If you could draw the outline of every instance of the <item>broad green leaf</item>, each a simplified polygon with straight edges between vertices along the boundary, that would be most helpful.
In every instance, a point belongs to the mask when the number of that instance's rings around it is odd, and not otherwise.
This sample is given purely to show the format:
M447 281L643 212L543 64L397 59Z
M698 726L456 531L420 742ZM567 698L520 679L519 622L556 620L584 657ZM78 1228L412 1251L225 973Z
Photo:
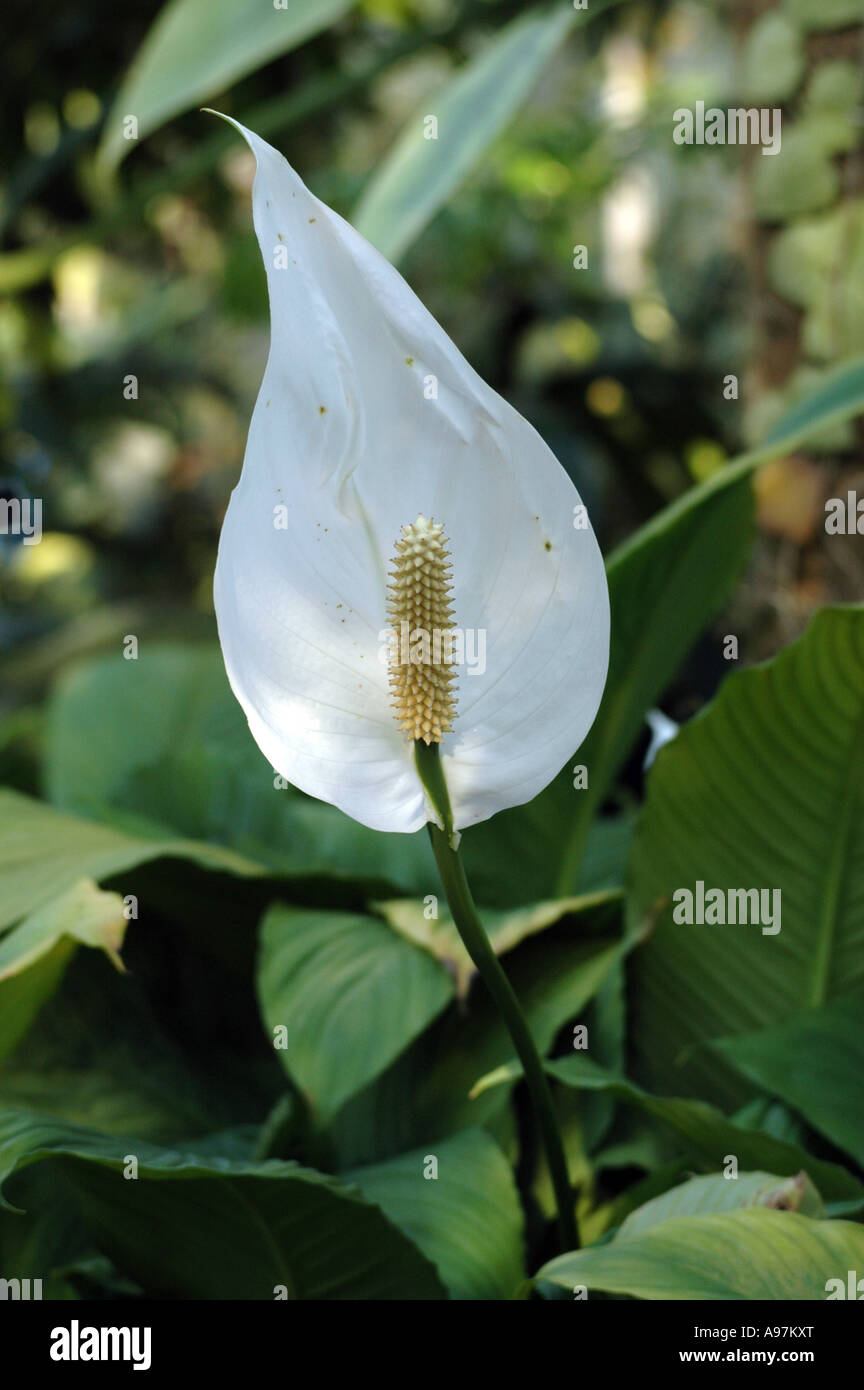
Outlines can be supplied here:
M242 77L293 48L340 18L351 6L351 0L292 0L278 8L269 0L168 0L140 47L109 114L99 154L105 165L117 165L136 142L124 136L123 120L130 115L137 118L139 140L175 116L232 85Z
M24 1041L0 1066L0 1108L28 1109L103 1131L168 1145L238 1125L253 1125L253 1144L262 1115L284 1089L282 1072L262 1035L254 999L253 956L242 970L209 954L207 938L215 924L206 921L200 938L187 926L181 933L159 918L142 899L140 919L128 933L123 954L129 969L122 977L96 951L78 951L49 1006L42 1009ZM261 908L230 926L235 937L252 936ZM46 956L32 968L0 986L0 1010L7 987L39 974Z
M789 1178L804 1172L827 1201L858 1205L864 1198L864 1186L842 1167L813 1158L798 1147L761 1132L742 1128L716 1108L701 1101L652 1095L629 1081L594 1064L589 1058L575 1056L546 1062L547 1070L558 1082L584 1090L610 1094L629 1106L634 1106L672 1130L690 1154L710 1170L722 1170L729 1155L735 1156L741 1169L764 1171ZM503 1083L510 1083L521 1075L521 1067L514 1062L486 1075L474 1084L473 1092L476 1096Z
M454 1300L508 1300L524 1278L523 1216L510 1165L493 1139L481 1130L467 1130L453 1137L373 1166L358 1169L342 1176L357 1185L368 1200L377 1204L395 1225L401 1228L434 1265ZM437 1164L434 1176L430 1176L430 1158Z
M446 1006L455 992L452 979L437 961L375 918L356 914L326 912L275 905L267 914L261 927L258 972L258 991L263 1017L284 1068L301 1089L319 1124L326 1124L344 1102L378 1076Z
M126 942L131 974L113 980L95 951L81 952L68 970L76 942L67 936L25 970L0 984L0 1103L47 1109L68 1118L164 1141L260 1116L280 1083L278 1065L258 1033L253 989L252 954L254 926L273 890L272 879L233 878L231 872L203 873L185 860L177 862L178 877L190 888L183 933L132 932ZM83 866L93 875L115 878L141 898L142 918L152 924L151 900L159 901L158 887L177 853L222 869L235 857L205 846L137 840L57 813L27 798L0 793L0 909L10 917L40 909L34 899L76 882ZM235 882L244 888L227 922L212 913L202 923L196 920L212 886L218 883L224 896ZM153 860L155 885L147 886L137 865ZM160 963L172 988L152 987ZM185 1040L182 1055L171 1032L174 1028ZM42 1007L60 986L50 1008ZM168 1000L176 1016L168 1018Z
M580 894L594 893L623 887L636 819L634 812L629 811L617 815L596 819L590 827L586 839L585 850L578 869L576 889Z
M847 1270L864 1268L864 1227L845 1221L817 1221L798 1214L752 1208L720 1214L673 1218L628 1239L561 1256L543 1267L537 1277L569 1287L580 1286L651 1300L677 1300L818 1301L827 1298L830 1279L846 1280Z
M442 907L437 918L427 917L425 904L414 899L393 899L371 905L395 931L422 948L447 967L455 977L459 996L466 997L475 968L448 910ZM614 890L540 903L511 911L489 910L483 912L483 924L495 954L500 956L511 950L527 937L541 932L565 917L575 916L603 905L619 901L621 895Z
M51 1191L44 1181L44 1175L33 1170L19 1179L19 1198L27 1212L0 1208L0 1270L6 1279L30 1280L31 1298L37 1298L35 1280L41 1281L41 1297L46 1300L75 1300L80 1296L66 1275L69 1265L84 1255L88 1249L86 1233L64 1190Z
M557 856L561 831L561 817L572 814L571 796L587 794L573 790L569 769L532 802L472 827L463 837L460 848L475 901L508 910L516 903L532 903L550 897L559 871ZM623 887L636 816L630 814L599 818L587 827L584 848L573 885L561 895L590 893Z
M60 941L27 970L0 982L0 1062L11 1053L26 1034L43 1005L55 992L75 951L75 945L68 937Z
M102 1132L122 1135L131 1133L155 1143L176 1142L178 1136L201 1130L203 1098L193 1093L188 1066L178 1054L178 1071L171 1072L160 1055L157 1069L136 1067L133 1059L124 1057L119 1064L108 1058L104 1067L62 1066L49 1070L27 1065L28 1043L15 1060L0 1073L0 1110L28 1110L63 1121L97 1128ZM257 1131L250 1130L250 1149Z
M252 764L268 774L267 764L256 749L244 717L228 686L218 646L146 645L135 660L124 660L120 654L87 659L63 673L51 694L45 738L45 785L48 798L61 808L93 816L106 806L141 809L124 795L145 769L157 766L164 772L167 752L180 756L191 746L222 754L227 781L233 782L233 767ZM176 774L170 781L163 801L144 804L145 815L200 838L216 838L217 817L227 815L227 807L217 800L209 821L172 821L166 811L176 801L176 815L187 816L187 795ZM93 741L98 734L100 757L92 757ZM242 821L246 807L241 803L234 812ZM272 777L265 778L272 789Z
M439 1299L447 1295L431 1263L383 1214L357 1191L331 1178L293 1163L272 1161L257 1163L158 1148L133 1140L117 1140L93 1130L23 1112L0 1112L0 1186L5 1187L7 1204L20 1200L15 1173L37 1162L49 1162L50 1170L74 1189L83 1221L94 1244L152 1296L186 1299L274 1299L278 1285L286 1288L288 1299ZM126 1179L130 1155L138 1159L137 1180Z
M547 1051L562 1025L579 1017L633 943L601 932L602 918L592 937L581 920L571 924L565 922L538 940L528 942L506 960L506 969L540 1052ZM475 984L477 1008L470 1020L455 1010L444 1023L451 1022L449 1039L431 1068L417 1084L417 1106L421 1111L425 1105L430 1124L447 1113L450 1125L479 1123L487 1107L470 1094L478 1059L497 1057L500 1063L513 1056L513 1043L497 1012L489 1005L484 985L478 980ZM441 1105L441 1091L447 1093L448 1105ZM498 1104L488 1107L491 1115Z
M119 955L127 925L122 898L118 894L101 891L92 880L84 878L79 880L57 898L32 912L17 926L0 939L0 983L21 973L47 954L64 938L90 947L104 950L118 969L124 969Z
M553 54L571 28L576 15L571 6L537 7L512 21L483 47L478 57L463 68L415 114L365 190L351 221L390 261L396 261L443 204L528 97ZM437 120L437 132L430 137L426 124L427 113Z
M159 839L133 835L58 812L47 805L17 793L0 789L0 930L35 910L47 906L73 887L83 875L98 881L160 857L186 858L208 868L247 877L263 875L264 869L227 849L176 839Z
M683 1182L640 1206L625 1219L615 1236L616 1240L627 1239L671 1218L718 1213L752 1206L795 1211L815 1219L822 1219L825 1213L821 1198L805 1173L787 1179L763 1172L743 1172L732 1178L715 1174L695 1177Z
M119 955L127 924L120 895L100 890L90 879L81 879L58 897L33 911L13 929L0 936L0 1059L9 1054L23 1037L45 1001L54 993L77 946L81 944L104 950L119 970L124 970Z
M569 821L576 819L575 836L565 854L561 883L577 870L588 822L643 729L646 711L657 701L705 625L716 615L743 569L752 542L752 498L749 480L745 479L718 492L711 505L695 508L685 521L673 519L660 535L646 540L642 535L612 556L607 567L613 617L609 678L598 718L573 763L586 765L590 782L585 791L574 791L571 784L552 784L565 794Z
M751 1094L717 1051L693 1045L774 1025L802 1007L818 1006L864 985L864 846L859 831L864 815L864 607L822 609L799 640L766 665L730 675L714 702L661 751L649 777L647 799L634 842L628 910L632 923L659 912L659 924L634 964L633 1023L639 1074L651 1086L739 1104ZM675 924L672 894L686 889L695 895L699 882L708 890L761 890L769 916L779 904L780 920L771 925Z
M450 1007L373 1085L347 1103L334 1122L330 1135L340 1167L372 1162L499 1119L508 1099L507 1089L472 1100L469 1091L479 1072L488 1071L512 1058L514 1045L481 980L474 981L467 1001ZM564 1024L577 1020L629 946L622 941L617 904L598 908L592 921L565 918L538 938L527 938L506 957L504 968L517 995L539 1049L545 1053Z
M418 892L435 891L435 869L425 832L410 836L381 835L351 820L333 807L301 795L278 779L255 745L242 712L228 685L218 646L165 646L143 648L135 662L106 656L80 664L60 679L50 701L46 743L46 785L49 798L62 808L156 834L171 831L193 839L219 842L282 874L306 878L318 875L395 885ZM102 753L97 760L87 754L96 739Z
M811 1125L864 1166L864 998L855 995L841 997L820 1009L809 1009L764 1030L718 1041L713 1046L753 1083L797 1109Z
M556 780L527 807L506 811L473 830L469 853L495 855L495 845L503 840L513 846L513 873L508 877L505 862L500 867L502 893L509 891L511 902L522 900L518 878L527 871L531 874L530 898L573 892L592 819L642 729L646 711L657 703L695 641L724 604L749 554L752 525L751 475L759 464L794 450L829 427L864 411L864 360L857 359L841 367L784 415L761 445L734 460L660 512L608 557L607 566L612 622L610 669L603 701L588 738ZM572 768L583 763L589 770L588 789L574 791Z

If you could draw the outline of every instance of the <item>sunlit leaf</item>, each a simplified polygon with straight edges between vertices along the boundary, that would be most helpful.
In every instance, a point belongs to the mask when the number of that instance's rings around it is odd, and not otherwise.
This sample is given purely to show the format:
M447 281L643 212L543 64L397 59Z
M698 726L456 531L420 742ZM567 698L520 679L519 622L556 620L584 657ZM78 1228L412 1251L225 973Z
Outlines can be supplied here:
M820 1219L824 1216L824 1207L817 1191L805 1173L785 1178L762 1172L742 1172L734 1175L713 1174L690 1178L635 1209L624 1221L615 1236L615 1240L629 1238L673 1217L704 1215L754 1206L783 1210L797 1211L804 1215Z
M122 898L116 893L101 891L91 879L80 879L58 897L30 914L17 926L0 939L0 983L23 972L52 950L62 938L68 938L77 943L104 950L115 965L122 970L119 954L127 924Z
M847 1221L815 1221L801 1214L753 1209L720 1214L671 1218L638 1235L600 1247L564 1255L544 1266L537 1277L571 1288L580 1285L649 1300L679 1300L818 1301L827 1298L830 1280L839 1278L845 1283L847 1270L861 1268L864 1263L864 1228Z

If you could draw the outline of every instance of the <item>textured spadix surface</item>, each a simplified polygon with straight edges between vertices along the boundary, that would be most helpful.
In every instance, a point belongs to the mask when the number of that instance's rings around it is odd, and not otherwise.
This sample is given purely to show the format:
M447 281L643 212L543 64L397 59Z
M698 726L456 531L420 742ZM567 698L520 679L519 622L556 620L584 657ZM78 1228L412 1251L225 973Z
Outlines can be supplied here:
M413 764L413 745L392 710L384 634L388 626L388 576L401 530L422 515L443 525L452 566L452 618L473 655L485 639L485 660L455 667L457 713L440 746L457 829L533 798L578 747L593 721L605 683L609 635L608 597L602 560L591 527L573 527L580 496L535 430L479 378L400 276L351 226L312 195L278 152L239 125L258 161L252 212L269 283L272 346L250 428L243 470L223 523L215 581L216 612L228 677L262 752L285 778L375 829L413 832L427 821L425 796Z
M449 558L442 525L420 516L415 523L402 527L390 576L388 611L392 635L389 661L392 702L401 729L414 739L437 744L451 728L455 712L453 656L453 620Z

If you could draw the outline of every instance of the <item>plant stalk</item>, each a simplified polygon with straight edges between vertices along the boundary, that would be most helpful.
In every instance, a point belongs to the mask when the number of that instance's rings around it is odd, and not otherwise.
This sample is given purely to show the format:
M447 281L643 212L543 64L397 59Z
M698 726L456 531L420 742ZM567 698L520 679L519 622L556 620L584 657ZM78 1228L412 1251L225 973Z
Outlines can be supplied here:
M444 827L428 824L431 843L449 907L460 937L502 1016L523 1069L524 1077L537 1119L555 1194L559 1235L563 1252L577 1249L578 1243L573 1201L564 1150L549 1083L529 1027L515 993L490 943L476 909L453 832L452 813L437 744L427 746L419 740L415 745L415 759L422 782Z

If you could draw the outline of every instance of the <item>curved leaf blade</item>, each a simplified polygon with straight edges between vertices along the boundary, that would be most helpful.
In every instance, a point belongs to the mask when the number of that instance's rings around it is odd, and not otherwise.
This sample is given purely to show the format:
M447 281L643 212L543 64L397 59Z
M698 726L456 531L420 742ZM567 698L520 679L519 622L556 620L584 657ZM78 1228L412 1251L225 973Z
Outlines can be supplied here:
M0 1113L0 1182L14 1199L17 1193L15 1173L45 1161L74 1188L86 1227L100 1250L150 1293L170 1298L273 1300L280 1285L289 1299L440 1299L447 1295L431 1263L386 1216L355 1189L314 1171L289 1162L247 1162L158 1148L135 1140L119 1140L84 1127L23 1112ZM137 1180L123 1178L131 1155L138 1159Z
M753 1083L791 1105L817 1130L864 1165L864 1031L861 1020L864 1001L860 995L843 996L822 1009L809 1009L774 1027L716 1042L713 1046Z
M510 1165L493 1139L482 1130L468 1130L408 1154L345 1175L400 1228L435 1265L453 1300L508 1300L524 1279L523 1216ZM435 1177L427 1176L430 1158L436 1161Z
M729 1213L669 1219L637 1236L599 1247L564 1255L544 1266L537 1277L571 1288L578 1285L650 1300L719 1300L818 1301L827 1298L829 1281L840 1277L845 1285L848 1270L864 1268L864 1227L846 1221L817 1221L794 1213L749 1209Z
M61 940L67 939L90 947L104 950L118 969L123 969L119 954L127 926L122 898L116 893L100 890L92 880L84 878L79 880L57 898L34 912L0 940L0 983L26 970L52 951Z
M108 167L119 164L135 142L123 137L123 120L128 114L137 117L139 139L258 68L300 44L341 17L351 6L353 0L291 0L291 4L278 9L268 0L169 0L148 32L126 76L107 121L98 157Z
M646 1113L674 1132L683 1142L684 1150L713 1170L722 1170L729 1155L734 1155L741 1169L762 1170L789 1178L804 1172L827 1201L843 1204L843 1210L857 1210L864 1200L864 1185L842 1167L813 1157L797 1146L762 1132L741 1127L715 1107L700 1100L651 1094L627 1079L599 1066L586 1057L574 1056L546 1062L546 1071L561 1083L579 1090L607 1094ZM484 1076L474 1084L473 1094L478 1095L489 1089L517 1079L521 1074L521 1066L511 1063Z
M170 838L154 838L132 834L56 811L43 803L14 791L0 789L0 930L29 913L48 904L73 887L83 875L99 881L161 857L185 858L206 868L248 878L265 875L262 867L223 847Z
M864 987L864 846L857 832L864 816L864 606L821 610L801 638L766 665L730 675L714 702L661 751L649 778L647 799L634 842L628 910L632 922L661 909L657 928L634 962L634 1030L640 1074L653 1089L674 1089L733 1104L748 1097L739 1079L717 1051L697 1045L776 1024L795 1011ZM673 893L683 916L683 889L697 895L699 883L724 894L724 917L734 889L766 892L769 911L781 918L772 925L676 924Z
M454 993L453 979L434 958L377 919L361 915L275 906L267 913L261 927L258 972L258 990L262 1013L270 1035L279 1039L276 1056L303 1092L317 1123L325 1125L346 1101L379 1075L415 1039L449 1003Z
M429 918L423 902L415 899L394 899L369 904L396 932L423 949L446 966L455 976L459 997L465 998L476 969L449 911L442 907L438 918ZM619 902L621 895L618 890L610 889L573 897L540 902L510 911L488 909L483 912L484 928L494 952L499 956L511 951L527 938L542 932L567 917L575 917Z
M438 121L437 139L424 138L424 116L416 112L366 188L352 219L356 228L390 260L396 262L471 169L529 95L545 67L571 27L576 16L571 7L533 9L508 24L485 48L477 59L464 67L426 104Z
M697 1215L708 1215L752 1206L795 1211L815 1219L824 1218L824 1208L818 1193L804 1173L785 1178L763 1172L744 1172L732 1177L716 1174L694 1177L647 1201L630 1213L620 1227L614 1239L627 1239L669 1219Z

